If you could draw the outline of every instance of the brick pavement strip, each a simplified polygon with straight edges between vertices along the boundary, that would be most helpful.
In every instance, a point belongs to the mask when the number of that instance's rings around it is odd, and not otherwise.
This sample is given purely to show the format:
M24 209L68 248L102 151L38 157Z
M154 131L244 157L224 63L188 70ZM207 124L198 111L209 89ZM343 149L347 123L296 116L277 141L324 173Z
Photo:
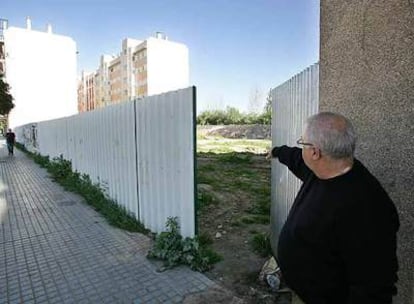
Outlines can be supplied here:
M5 142L1 139L0 147L0 304L25 303L179 303L192 292L204 291L217 285L203 275L182 267L160 273L156 271L156 266L145 258L150 242L146 236L136 233L126 232L108 225L105 220L78 196L68 192L48 178L48 173L19 151L15 151L15 156L7 156Z

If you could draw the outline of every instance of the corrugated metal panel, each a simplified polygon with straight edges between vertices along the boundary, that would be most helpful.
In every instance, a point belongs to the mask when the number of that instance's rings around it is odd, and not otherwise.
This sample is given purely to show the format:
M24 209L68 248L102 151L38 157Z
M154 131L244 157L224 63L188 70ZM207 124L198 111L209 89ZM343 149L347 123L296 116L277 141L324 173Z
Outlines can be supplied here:
M134 102L126 102L94 111L83 113L79 115L68 118L66 138L68 149L68 159L72 160L73 169L79 172L88 174L93 182L99 184L105 191L107 195L123 206L138 218L137 181L137 176L136 171L131 169L136 167L135 149L134 144L135 140L134 131Z
M180 220L182 236L193 236L195 229L194 206L194 155L195 151L194 134L194 118L195 112L193 100L193 88L186 89L150 97L137 102L137 146L140 211L140 220L153 231L160 231L164 229L166 220L169 216L177 216Z
M308 117L318 112L319 98L319 65L315 64L305 70L271 91L272 101L272 146L279 146L284 145L295 146L298 138L302 135L304 123ZM277 240L282 227L286 219L297 192L300 188L301 182L290 172L286 166L280 164L277 160L272 160L272 199L271 214L272 248L277 252Z
M25 145L25 148L29 151L34 153L38 152L38 148L37 129L37 123L31 123L21 126L15 128L14 131L16 135L16 141Z
M61 155L67 155L67 150L66 138L64 135L66 132L66 121L63 119L57 119L38 123L38 135L39 149L39 153L43 155L49 155L50 159L52 159Z
M194 165L195 145L194 125L195 105L195 88L189 88L131 102L127 102L65 118L37 123L38 143L38 152L43 155L49 155L51 159L60 155L72 162L73 169L79 172L88 174L93 182L99 184L111 198L131 212L148 228L155 232L164 230L167 216L179 216L182 236L194 236L195 230L195 189ZM30 142L30 136L24 136L32 127L32 123L18 128L18 138L22 138L25 144Z

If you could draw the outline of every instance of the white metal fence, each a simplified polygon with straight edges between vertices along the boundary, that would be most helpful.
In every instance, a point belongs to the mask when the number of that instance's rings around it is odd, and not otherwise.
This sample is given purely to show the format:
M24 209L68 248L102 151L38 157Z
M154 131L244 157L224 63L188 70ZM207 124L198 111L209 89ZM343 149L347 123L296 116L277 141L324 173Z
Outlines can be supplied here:
M17 140L25 145L27 149L53 158L62 155L66 160L71 160L73 169L79 172L88 174L93 182L99 183L109 196L136 216L150 231L159 232L164 230L167 217L176 215L180 220L182 236L193 236L195 232L195 178L194 174L195 146L195 87L186 89L148 97L144 99L123 103L65 118L29 124L16 128Z
M307 117L318 112L319 98L319 64L314 64L292 78L271 91L272 101L272 146L278 146L285 145L292 146L296 145L296 140L302 135L303 127ZM290 173L287 167L274 160L272 163L272 194L271 217L272 247L275 252L277 251L277 243L278 237L301 183L292 173Z

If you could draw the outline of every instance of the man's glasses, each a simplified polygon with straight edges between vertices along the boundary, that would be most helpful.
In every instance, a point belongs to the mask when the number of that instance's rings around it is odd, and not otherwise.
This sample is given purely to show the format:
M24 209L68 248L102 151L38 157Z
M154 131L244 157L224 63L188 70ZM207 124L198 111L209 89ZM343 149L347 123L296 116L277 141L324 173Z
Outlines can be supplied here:
M315 146L311 143L304 142L302 137L301 137L295 142L299 145L312 147Z

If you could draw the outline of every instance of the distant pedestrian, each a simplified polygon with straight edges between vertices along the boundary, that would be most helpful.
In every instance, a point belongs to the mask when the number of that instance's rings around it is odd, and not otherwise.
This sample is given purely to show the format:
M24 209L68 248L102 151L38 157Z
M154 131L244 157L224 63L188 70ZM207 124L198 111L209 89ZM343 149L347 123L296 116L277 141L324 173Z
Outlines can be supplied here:
M8 129L8 132L6 134L6 140L7 144L8 152L9 155L13 155L14 151L15 137L15 133L10 129Z

